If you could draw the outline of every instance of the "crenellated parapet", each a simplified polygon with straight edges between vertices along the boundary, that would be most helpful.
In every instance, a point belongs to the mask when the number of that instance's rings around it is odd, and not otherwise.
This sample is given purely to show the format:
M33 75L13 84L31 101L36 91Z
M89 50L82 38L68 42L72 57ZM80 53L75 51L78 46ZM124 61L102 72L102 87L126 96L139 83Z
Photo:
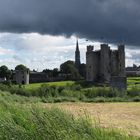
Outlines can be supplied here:
M107 44L101 44L101 49L99 50L94 50L94 47L92 46L87 46L86 58L87 72L87 76L86 80L92 82L110 83L112 78L113 77L126 77L125 70L125 46L123 45L119 45L117 50L111 50L109 45ZM114 78L116 79L118 78Z

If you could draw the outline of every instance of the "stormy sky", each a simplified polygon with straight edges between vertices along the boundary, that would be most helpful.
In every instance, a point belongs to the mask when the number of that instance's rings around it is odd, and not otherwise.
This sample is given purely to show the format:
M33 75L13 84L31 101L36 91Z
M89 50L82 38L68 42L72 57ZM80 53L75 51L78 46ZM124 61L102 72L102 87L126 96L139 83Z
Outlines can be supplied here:
M126 45L127 52L126 53L127 62L135 63L140 64L139 54L140 44L140 0L0 0L0 64L7 62L8 65L11 65L11 60L8 64L9 59L12 60L13 64L24 63L28 65L31 63L29 61L27 64L26 60L31 58L30 56L31 52L36 61L42 61L30 66L31 67L40 67L39 63L43 63L47 61L44 65L48 65L49 67L53 67L61 62L65 59L72 59L75 47L74 41L76 40L74 36L78 36L81 40L81 42L86 39L90 40L95 43L100 42L110 43L114 45L122 43ZM86 43L81 43L81 49L85 50ZM54 52L55 49L55 52L52 58L50 54ZM42 56L47 57L42 60ZM81 55L83 56L83 62L85 56ZM59 62L57 62L60 55Z

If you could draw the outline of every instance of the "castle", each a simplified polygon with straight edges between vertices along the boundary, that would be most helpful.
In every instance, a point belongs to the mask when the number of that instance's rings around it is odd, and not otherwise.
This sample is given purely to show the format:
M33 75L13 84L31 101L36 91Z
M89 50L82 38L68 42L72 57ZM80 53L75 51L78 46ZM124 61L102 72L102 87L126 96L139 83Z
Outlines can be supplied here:
M101 44L101 49L99 50L94 50L94 46L87 46L86 59L86 81L89 82L96 83L109 84L112 88L126 89L126 81L125 62L125 47L124 45L120 45L118 46L118 50L111 50L108 44ZM28 70L24 71L16 71L16 82L19 83L24 84L28 84L30 80L30 82L41 82L50 81L45 73L38 73L36 72L31 74ZM78 39L76 44L75 59L75 65L79 71L81 63L80 60L80 52L79 48Z
M118 46L118 50L111 50L108 44L101 44L101 49L99 50L94 50L94 46L87 46L86 59L86 68L87 66L86 75L86 81L96 83L108 83L112 86L117 86L117 84L120 88L122 85L122 88L126 86L126 81L125 64L125 49L124 45L120 45Z

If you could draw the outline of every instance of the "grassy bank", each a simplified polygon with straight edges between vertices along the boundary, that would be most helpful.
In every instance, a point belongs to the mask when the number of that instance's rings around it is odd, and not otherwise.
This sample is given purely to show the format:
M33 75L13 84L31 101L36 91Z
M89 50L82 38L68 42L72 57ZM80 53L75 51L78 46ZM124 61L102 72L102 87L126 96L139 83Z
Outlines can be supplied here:
M62 112L61 110L52 108L49 109L43 108L38 104L38 99L34 98L29 98L23 97L16 95L12 95L7 92L0 92L0 139L3 140L26 140L24 139L31 140L45 140L43 139L50 140L78 140L76 139L83 140L134 140L138 140L138 138L130 136L128 136L125 134L113 129L104 129L100 127L98 123L92 123L89 117L87 115L83 118L76 118L72 115L68 113Z
M54 82L40 83L36 83L30 84L25 86L25 88L29 90L36 89L40 88L42 85L43 84L48 84L50 86L63 86L70 85L78 83L79 82L71 81L62 81L60 82ZM127 80L127 85L128 89L131 89L132 87L136 87L140 88L140 77L128 77ZM90 85L90 87L95 87L91 85ZM84 85L85 88L87 85ZM83 83L81 82L80 82L81 84Z
M140 102L140 88L134 86L126 91L124 91L114 90L108 87L99 87L83 85L86 83L81 83L69 81L68 82L64 81L66 82L53 82L45 84L33 84L25 86L11 85L6 85L0 84L0 90L5 91L7 91L13 94L21 95L27 97L38 97L40 98L42 102L47 103L68 102L78 102L76 101L85 102Z
M44 84L48 84L50 86L62 86L71 85L75 83L74 81L62 81L60 82L55 82L41 83L32 83L34 84L25 85L25 89L30 90L38 89L39 88Z

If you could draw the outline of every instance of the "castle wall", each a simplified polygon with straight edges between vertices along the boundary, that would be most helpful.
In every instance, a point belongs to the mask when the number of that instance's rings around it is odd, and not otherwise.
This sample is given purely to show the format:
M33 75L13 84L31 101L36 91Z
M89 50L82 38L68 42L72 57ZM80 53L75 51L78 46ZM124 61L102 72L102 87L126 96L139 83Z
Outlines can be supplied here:
M93 69L93 52L91 51L92 52L87 52L86 55L86 80L89 81L93 81L93 74L94 76Z
M113 51L115 50L111 51L111 76L117 76L119 72L118 65L119 65L118 60L118 51L117 50Z
M91 82L95 82L96 78L97 78L98 66L97 67L98 63L98 54L97 56L95 52L93 52L93 46L87 46L86 61L86 80Z
M110 81L110 85L113 89L126 90L127 88L127 78L126 77L122 77L121 75L121 77L117 76L112 76Z
M88 46L87 49L86 57L87 75L87 81L95 82L108 83L109 83L112 88L115 88L126 89L126 82L125 65L125 55L124 46L118 46L118 50L110 50L110 47L106 44L102 44L101 46L101 50L97 51L93 51L93 47L92 46Z
M93 82L98 82L99 78L99 74L100 60L100 51L96 52L93 52Z
M109 48L107 44L102 44L101 47L101 54L100 58L101 56L100 67L100 77L102 78L102 82L109 82L110 80L110 75L111 77L110 73L111 69L110 68L110 46Z
M29 79L30 83L38 83L43 82L47 82L51 79L49 79L47 74L42 72L30 72L30 81Z
M119 76L126 76L125 65L125 49L124 45L119 45L118 48L118 57L119 61L118 59L119 67Z

